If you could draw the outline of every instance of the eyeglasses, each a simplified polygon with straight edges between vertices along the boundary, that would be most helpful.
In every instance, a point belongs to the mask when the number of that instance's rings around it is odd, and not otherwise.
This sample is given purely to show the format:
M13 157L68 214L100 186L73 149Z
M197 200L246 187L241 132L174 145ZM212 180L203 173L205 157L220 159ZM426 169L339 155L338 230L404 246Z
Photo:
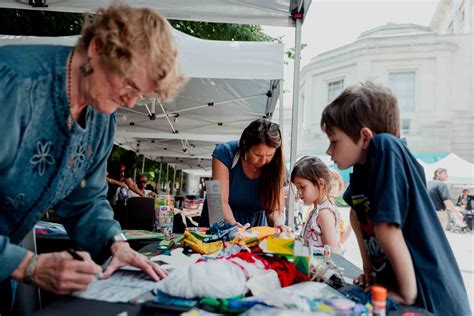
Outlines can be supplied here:
M125 91L124 94L125 95L130 98L137 98L137 102L153 99L157 98L159 97L155 94L143 93L133 81L127 77L124 81L123 86L124 84L123 90Z
M148 182L147 180L140 180L139 182L144 184Z
M271 122L258 122L258 124L255 124L253 130L256 132L262 132L264 129L269 132L279 132L279 126L277 123Z

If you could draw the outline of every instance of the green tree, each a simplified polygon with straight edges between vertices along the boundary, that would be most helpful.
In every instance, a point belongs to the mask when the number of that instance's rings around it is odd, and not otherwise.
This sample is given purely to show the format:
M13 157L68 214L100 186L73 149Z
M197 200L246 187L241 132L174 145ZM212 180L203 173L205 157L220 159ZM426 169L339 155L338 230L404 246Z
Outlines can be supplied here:
M80 34L83 21L83 15L79 13L68 13L48 11L8 9L0 9L0 34L17 35L44 36L64 36ZM275 39L263 33L261 27L257 25L250 25L228 24L174 20L169 21L174 28L192 36L204 39L235 41L274 41Z
M198 38L213 40L238 41L275 41L275 39L263 33L261 26L257 25L224 24L222 23L197 22L193 21L169 20L170 24L176 29L182 32Z
M64 36L80 34L83 21L83 15L76 13L68 13L48 11L30 10L6 9L0 9L0 34L15 35L44 36Z

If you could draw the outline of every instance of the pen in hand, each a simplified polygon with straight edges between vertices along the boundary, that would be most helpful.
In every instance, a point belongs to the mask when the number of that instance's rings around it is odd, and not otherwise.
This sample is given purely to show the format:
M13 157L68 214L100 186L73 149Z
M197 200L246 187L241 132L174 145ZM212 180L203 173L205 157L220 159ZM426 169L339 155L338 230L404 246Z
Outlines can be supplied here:
M84 261L84 259L74 250L70 248L66 249L66 250L73 258L74 259L80 261Z
M79 255L76 251L70 248L69 248L65 250L72 256L74 260L83 261L84 261L84 258ZM97 276L100 280L103 276L103 272L100 272Z

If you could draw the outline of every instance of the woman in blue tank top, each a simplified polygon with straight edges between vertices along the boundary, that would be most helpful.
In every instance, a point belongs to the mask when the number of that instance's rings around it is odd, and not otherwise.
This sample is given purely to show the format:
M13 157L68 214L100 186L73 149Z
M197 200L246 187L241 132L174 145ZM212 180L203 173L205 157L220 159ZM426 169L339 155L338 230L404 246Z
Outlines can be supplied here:
M273 226L278 227L284 225L283 187L285 179L285 165L283 155L281 133L278 125L266 119L257 119L245 128L239 141L234 141L217 145L213 153L212 166L212 180L220 180L224 215L224 220L231 223L242 225L248 223L252 226ZM204 205L201 217L200 226L209 226L209 218L207 200Z

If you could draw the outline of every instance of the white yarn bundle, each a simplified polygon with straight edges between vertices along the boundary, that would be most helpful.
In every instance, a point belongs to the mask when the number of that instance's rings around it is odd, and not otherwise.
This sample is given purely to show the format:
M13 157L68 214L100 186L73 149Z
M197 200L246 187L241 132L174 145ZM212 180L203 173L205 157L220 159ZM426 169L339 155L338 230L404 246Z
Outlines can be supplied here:
M245 294L248 290L246 285L247 279L243 269L247 272L249 277L260 275L266 272L262 263L258 260L254 263L247 262L238 258L232 258L231 261L224 259L219 259L199 262L189 266L176 268L162 281L158 285L158 289L170 295L187 299L207 297L210 296L216 298L228 298L239 295Z

